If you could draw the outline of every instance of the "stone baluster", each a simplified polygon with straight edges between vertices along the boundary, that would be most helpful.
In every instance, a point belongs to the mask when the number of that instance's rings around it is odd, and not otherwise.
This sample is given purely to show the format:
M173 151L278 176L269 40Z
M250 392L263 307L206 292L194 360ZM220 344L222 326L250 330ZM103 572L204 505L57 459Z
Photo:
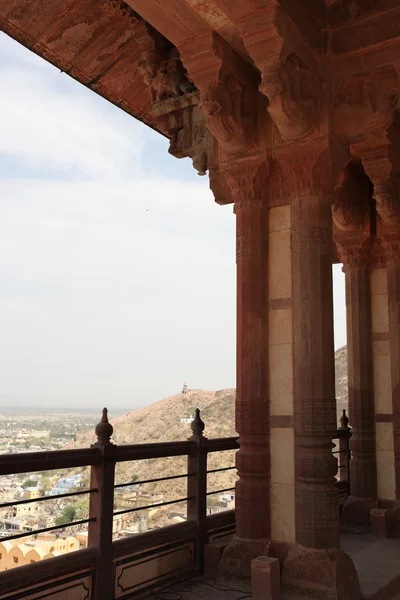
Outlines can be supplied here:
M89 516L95 520L89 523L88 546L97 548L98 554L98 562L96 571L95 594L95 600L107 600L113 596L113 559L112 546L113 524L113 512L115 469L115 446L111 441L113 428L108 419L108 411L105 407L102 412L102 419L95 429L97 441L92 447L98 448L102 456L102 463L91 467L90 489L97 489L96 493L90 493L89 510Z
M207 439L203 434L205 425L200 416L200 410L197 408L195 412L195 417L190 426L193 435L188 440L195 442L195 452L188 455L188 472L190 475L187 479L187 520L196 522L196 540L195 557L196 573L202 573L204 566L204 551L207 535L206 515L207 499Z

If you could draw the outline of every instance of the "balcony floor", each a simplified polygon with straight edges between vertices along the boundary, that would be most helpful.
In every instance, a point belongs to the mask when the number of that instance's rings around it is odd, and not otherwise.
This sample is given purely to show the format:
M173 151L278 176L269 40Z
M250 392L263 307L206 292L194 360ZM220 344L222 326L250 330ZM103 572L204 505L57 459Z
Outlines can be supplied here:
M388 539L376 538L368 534L342 534L341 538L342 546L353 560L357 570L364 599L373 600L400 600L400 539ZM202 577L197 577L187 582L174 584L170 587L151 596L149 600L243 600L251 598L250 590L236 590L217 584L212 580ZM292 596L283 595L281 600L300 600ZM302 600L307 600L303 595Z
M371 599L381 597L387 599L400 600L400 539L391 539L377 538L367 534L342 534L341 539L342 546L347 553L353 560L358 574L362 592L364 598Z

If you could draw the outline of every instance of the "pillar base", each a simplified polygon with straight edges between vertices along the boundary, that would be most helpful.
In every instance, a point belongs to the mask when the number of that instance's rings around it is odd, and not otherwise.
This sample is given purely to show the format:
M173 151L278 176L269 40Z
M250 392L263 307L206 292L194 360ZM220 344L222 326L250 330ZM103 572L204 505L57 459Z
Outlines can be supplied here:
M284 590L311 598L330 600L361 600L361 591L356 570L350 557L341 549L321 550L311 549L296 545L289 552L286 558L282 575L282 586Z
M268 556L270 541L261 539L259 540L250 540L239 538L235 535L225 549L218 567L217 582L222 584L245 588L246 590L251 584L251 564L252 560L261 556Z
M341 514L341 529L347 532L369 532L371 529L371 523L370 512L373 507L374 509L374 501L349 496L344 505Z

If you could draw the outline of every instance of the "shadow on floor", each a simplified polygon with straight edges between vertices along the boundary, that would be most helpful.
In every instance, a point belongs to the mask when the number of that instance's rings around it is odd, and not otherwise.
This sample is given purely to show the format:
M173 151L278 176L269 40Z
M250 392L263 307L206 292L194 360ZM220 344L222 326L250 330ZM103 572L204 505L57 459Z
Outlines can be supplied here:
M346 553L353 559L358 575L364 600L400 600L400 539L385 539L373 537L369 534L341 534L341 544ZM217 584L212 580L202 577L197 577L185 582L174 584L148 597L148 600L251 600L251 594L243 591L231 589ZM283 595L282 600L288 600L290 598ZM296 600L293 596L290 600ZM306 600L303 595L302 600Z
M351 557L354 563L358 574L362 592L364 598L372 600L385 600L392 599L400 600L400 540L398 539L391 539L377 538L367 534L341 534L341 544L346 553ZM395 596L397 591L399 596Z

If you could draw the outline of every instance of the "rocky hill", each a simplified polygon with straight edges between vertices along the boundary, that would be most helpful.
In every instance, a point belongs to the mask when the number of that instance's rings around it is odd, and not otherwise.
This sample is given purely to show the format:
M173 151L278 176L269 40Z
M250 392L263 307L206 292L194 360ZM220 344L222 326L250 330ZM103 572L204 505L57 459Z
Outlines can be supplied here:
M199 390L189 390L187 394L177 394L119 417L111 420L114 427L113 441L117 444L136 444L150 442L167 442L187 439L191 434L190 425L180 421L194 414L195 408L199 407L206 426L204 434L209 438L235 436L234 417L235 389L226 389L215 392ZM185 456L123 463L118 464L116 474L117 483L129 482L133 479L143 480L159 478L187 472ZM347 355L346 346L336 351L336 393L339 419L343 408L347 408ZM167 482L146 484L146 491L164 494L164 501L186 496L185 479L179 479ZM209 476L209 491L228 488L234 486L236 475L234 470L220 473ZM234 465L234 452L215 453L209 457L209 469ZM80 436L74 446L79 447L87 447L95 440L94 432L90 431Z
M336 396L338 415L339 419L342 414L342 409L348 409L348 389L347 382L348 384L347 365L347 347L345 346L337 350L335 354L335 378Z

